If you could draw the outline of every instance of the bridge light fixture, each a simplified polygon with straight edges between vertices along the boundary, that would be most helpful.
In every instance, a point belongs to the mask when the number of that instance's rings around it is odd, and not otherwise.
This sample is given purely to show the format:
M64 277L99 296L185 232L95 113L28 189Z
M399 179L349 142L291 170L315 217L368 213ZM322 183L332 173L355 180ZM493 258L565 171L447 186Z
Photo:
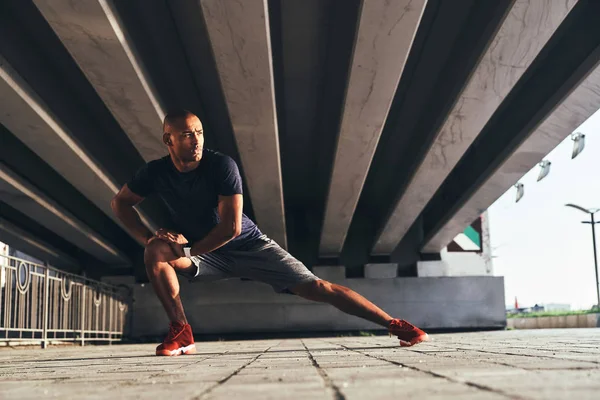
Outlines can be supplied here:
M571 134L571 138L574 142L574 145L571 158L573 159L582 152L585 146L585 135L579 132L572 135Z
M550 170L551 162L547 160L543 160L543 161L539 163L539 165L541 168L539 175L537 179L538 183L540 181L547 176Z
M519 202L523 196L524 194L524 184L519 182L514 185L514 187L517 189L516 202Z

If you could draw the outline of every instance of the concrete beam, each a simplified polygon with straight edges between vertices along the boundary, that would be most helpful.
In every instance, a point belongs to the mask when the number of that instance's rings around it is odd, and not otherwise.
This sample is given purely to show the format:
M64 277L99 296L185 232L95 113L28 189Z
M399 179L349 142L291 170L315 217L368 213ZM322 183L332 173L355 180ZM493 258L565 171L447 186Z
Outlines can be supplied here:
M427 1L398 0L393 2L375 1L367 1L363 3L348 85L326 209L319 250L321 256L337 256L341 251L385 122Z
M0 241L8 244L24 252L41 260L47 261L53 266L71 269L74 269L78 267L77 261L59 250L48 244L31 234L10 223L2 218L0 218Z
M514 86L533 61L578 0L557 1L551 0L517 0L464 88L435 138L434 142L413 176L406 190L396 205L391 216L380 234L372 251L373 254L388 254L392 252L426 206L438 189Z
M46 104L18 73L0 56L0 122L7 128L22 142L27 146L107 215L120 225L123 226L111 210L110 203L112 197L119 191L119 186L113 178L94 160L93 156L80 145L71 133L52 112ZM140 213L142 220L146 226L153 230L153 224L144 214Z
M204 0L200 2L212 46L233 129L244 170L256 218L261 230L283 246L287 248L280 155L271 53L270 35L266 0L227 1L213 0Z
M33 0L37 7L81 69L107 107L145 160L150 161L164 156L167 152L162 140L162 121L164 117L164 110L130 39L122 24L111 0L95 0L74 2L69 0Z
M116 265L128 265L129 261L126 256L119 251L117 247L99 235L59 205L38 190L2 163L0 163L0 199L39 223L103 262Z
M423 248L423 252L438 251L444 247L459 233L491 205L549 153L580 125L600 108L600 67L596 67L560 105L539 125L513 154L509 156L499 168L473 195L439 231L433 235Z
M346 268L343 266L313 266L312 271L315 275L321 279L336 283L345 279L346 279Z

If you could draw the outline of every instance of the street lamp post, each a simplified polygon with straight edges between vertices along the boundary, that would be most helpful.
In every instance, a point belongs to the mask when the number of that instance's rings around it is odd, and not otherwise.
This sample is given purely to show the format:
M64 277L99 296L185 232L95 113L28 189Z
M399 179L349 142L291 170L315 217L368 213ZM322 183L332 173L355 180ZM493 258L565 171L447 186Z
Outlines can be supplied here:
M573 204L566 204L566 206L574 208L586 213L590 215L591 219L590 221L581 221L584 223L591 224L592 230L592 238L594 258L595 272L596 280L597 302L597 307L600 308L600 287L598 271L598 266L596 245L595 224L600 223L600 221L595 221L594 216L600 209L587 209L583 207Z

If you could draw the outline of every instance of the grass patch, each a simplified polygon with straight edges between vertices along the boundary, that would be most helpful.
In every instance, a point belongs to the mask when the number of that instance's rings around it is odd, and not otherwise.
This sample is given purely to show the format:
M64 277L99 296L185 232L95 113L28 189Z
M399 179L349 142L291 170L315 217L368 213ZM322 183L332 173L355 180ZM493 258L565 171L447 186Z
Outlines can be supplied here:
M336 337L366 337L377 336L377 334L373 332L365 331L349 331L345 332L336 334Z
M515 314L517 313L507 313L507 318L536 318L540 317L561 316L580 315L596 313L600 312L596 308L591 310L586 310L564 311L545 311L541 312L521 313Z
M361 331L357 334L360 336L374 336L376 335L370 332Z

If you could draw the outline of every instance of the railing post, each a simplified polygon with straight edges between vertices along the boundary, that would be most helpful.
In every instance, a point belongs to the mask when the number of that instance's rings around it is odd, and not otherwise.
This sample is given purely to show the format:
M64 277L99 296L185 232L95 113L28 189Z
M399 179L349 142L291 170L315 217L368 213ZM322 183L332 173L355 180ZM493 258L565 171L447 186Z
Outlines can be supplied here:
M82 286L82 292L81 313L81 346L84 346L85 342L85 317L86 299L86 295L85 297L87 287L84 280L84 282Z
M108 337L109 343L109 345L112 345L112 331L113 323L112 319L113 313L113 300L112 295L109 300L109 327L108 329L109 333Z
M48 327L49 307L49 269L44 267L44 279L43 316L42 348L47 348L48 342L48 337L47 331Z

